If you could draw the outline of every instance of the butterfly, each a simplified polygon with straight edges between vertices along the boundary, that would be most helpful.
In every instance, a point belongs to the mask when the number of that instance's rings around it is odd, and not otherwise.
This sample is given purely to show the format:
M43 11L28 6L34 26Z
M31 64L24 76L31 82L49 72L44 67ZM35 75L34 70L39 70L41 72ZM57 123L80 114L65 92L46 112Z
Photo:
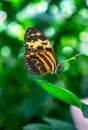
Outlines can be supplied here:
M24 36L25 44L24 62L26 67L31 73L36 74L44 74L49 73L53 74L58 72L57 71L61 68L61 65L59 64L57 64L56 58L53 47L52 46L50 42L46 37L45 35L35 28L31 27L29 27L26 31Z

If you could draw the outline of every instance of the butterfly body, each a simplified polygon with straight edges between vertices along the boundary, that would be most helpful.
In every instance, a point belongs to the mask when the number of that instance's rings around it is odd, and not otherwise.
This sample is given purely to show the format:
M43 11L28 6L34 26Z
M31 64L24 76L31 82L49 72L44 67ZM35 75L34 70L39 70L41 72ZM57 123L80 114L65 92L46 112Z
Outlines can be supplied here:
M24 37L25 41L25 47L24 62L27 68L31 73L36 74L54 73L56 73L61 66L62 65L57 65L55 54L53 49L50 43L47 39L40 31L36 29L31 27L32 28L29 28L27 29Z

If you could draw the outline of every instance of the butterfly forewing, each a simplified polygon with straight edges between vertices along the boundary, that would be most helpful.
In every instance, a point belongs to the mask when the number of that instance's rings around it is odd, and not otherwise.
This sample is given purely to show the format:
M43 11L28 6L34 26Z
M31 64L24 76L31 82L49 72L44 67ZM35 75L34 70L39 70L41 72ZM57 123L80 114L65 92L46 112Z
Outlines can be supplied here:
M54 51L50 43L44 35L38 30L34 28L28 28L26 31L24 39L25 39L25 48L24 61L26 66L28 70L34 74L39 74L50 73L54 73L57 65L56 64L56 60L55 56Z

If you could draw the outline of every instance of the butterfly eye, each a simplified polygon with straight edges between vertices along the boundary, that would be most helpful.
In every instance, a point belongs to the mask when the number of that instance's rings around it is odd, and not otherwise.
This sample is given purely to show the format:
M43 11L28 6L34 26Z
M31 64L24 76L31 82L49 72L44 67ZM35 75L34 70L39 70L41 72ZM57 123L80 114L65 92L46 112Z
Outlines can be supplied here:
M58 64L56 68L56 69L55 73L56 72L60 70L64 70L64 68L62 64Z

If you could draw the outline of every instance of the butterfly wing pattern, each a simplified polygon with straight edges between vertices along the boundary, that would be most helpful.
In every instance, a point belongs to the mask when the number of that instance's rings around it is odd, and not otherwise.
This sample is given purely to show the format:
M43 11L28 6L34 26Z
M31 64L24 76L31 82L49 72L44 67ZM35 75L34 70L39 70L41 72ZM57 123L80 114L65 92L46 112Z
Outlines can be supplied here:
M60 65L58 66L56 62L56 59L54 51L50 43L44 35L38 30L32 27L31 27L27 29L25 33L24 39L25 41L25 47L24 62L27 68L31 73L36 74L54 73L56 73Z

